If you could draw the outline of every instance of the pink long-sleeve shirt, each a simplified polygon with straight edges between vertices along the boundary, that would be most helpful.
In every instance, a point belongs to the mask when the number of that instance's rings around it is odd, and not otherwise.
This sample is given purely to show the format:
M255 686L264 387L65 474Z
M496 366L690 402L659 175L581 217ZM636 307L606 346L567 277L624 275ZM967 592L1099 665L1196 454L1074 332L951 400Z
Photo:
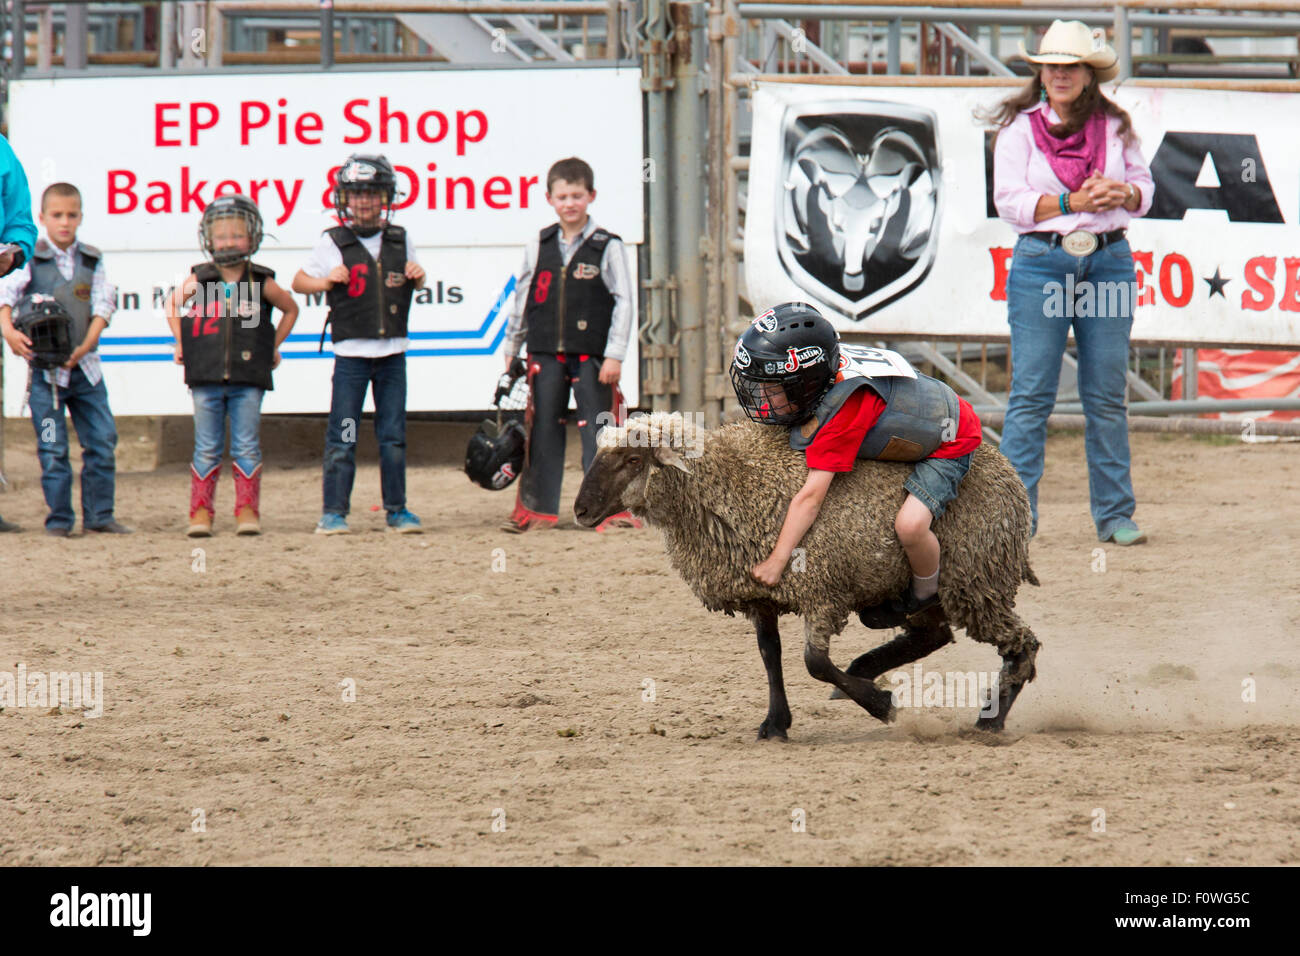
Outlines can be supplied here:
M1035 145L1030 119L1033 110L1044 110L1049 124L1054 125L1062 121L1049 104L1045 102L1023 112L997 135L994 156L994 201L1000 217L1018 232L1049 231L1065 234L1077 229L1103 233L1126 227L1131 218L1144 216L1152 204L1154 185L1150 172L1136 143L1125 145L1117 133L1120 121L1117 117L1106 116L1107 147L1103 175L1108 178L1132 184L1142 192L1139 207L1132 213L1122 207L1099 213L1081 212L1055 216L1036 222L1034 216L1036 206L1042 194L1057 196L1068 189L1053 171L1046 157Z

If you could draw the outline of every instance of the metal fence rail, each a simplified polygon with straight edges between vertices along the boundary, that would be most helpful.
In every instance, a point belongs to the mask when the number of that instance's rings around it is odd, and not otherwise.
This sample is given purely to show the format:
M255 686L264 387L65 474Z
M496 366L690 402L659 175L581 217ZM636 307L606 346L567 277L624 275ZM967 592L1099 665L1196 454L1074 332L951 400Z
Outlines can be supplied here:
M316 66L329 69L339 63L422 63L427 67L456 58L461 62L499 62L502 55L517 62L616 63L633 53L624 33L633 0L336 0L328 6L316 0L169 0L147 4L36 3L6 0L0 14L13 36L5 48L6 75L100 73L113 68L159 69L163 70L257 66ZM452 57L438 50L439 44L457 51ZM267 39L273 35L283 39L275 49Z

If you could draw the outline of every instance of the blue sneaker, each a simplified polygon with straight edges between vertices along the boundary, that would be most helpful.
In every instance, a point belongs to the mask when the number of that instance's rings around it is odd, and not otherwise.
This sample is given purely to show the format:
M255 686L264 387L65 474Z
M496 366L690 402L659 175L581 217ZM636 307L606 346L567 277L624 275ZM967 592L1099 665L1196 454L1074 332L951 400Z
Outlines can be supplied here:
M387 516L388 530L401 534L418 534L424 532L419 518L408 510L403 508L395 512L391 512Z
M325 535L348 534L350 530L343 515L335 513L325 512L315 528L315 533Z

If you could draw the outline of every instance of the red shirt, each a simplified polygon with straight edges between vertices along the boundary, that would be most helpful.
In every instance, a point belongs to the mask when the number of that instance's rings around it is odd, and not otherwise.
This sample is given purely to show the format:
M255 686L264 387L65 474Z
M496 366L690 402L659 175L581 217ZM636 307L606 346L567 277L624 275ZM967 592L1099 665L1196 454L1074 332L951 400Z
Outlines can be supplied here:
M867 433L885 410L885 403L871 387L862 387L851 395L832 418L824 424L805 453L807 466L812 469L836 472L850 472L857 460L857 454ZM982 441L982 426L971 405L959 396L959 417L957 433L953 440L943 443L928 457L943 458L957 458L973 452Z

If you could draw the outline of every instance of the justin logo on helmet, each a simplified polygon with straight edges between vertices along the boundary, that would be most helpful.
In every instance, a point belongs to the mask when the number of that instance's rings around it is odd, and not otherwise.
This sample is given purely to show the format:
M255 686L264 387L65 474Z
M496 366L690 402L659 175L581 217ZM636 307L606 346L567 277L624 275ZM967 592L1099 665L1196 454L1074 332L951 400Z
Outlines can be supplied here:
M802 367L816 364L824 360L825 356L823 349L818 346L806 346L801 348L789 347L788 352L789 359L782 365L782 369L787 372L793 372Z

